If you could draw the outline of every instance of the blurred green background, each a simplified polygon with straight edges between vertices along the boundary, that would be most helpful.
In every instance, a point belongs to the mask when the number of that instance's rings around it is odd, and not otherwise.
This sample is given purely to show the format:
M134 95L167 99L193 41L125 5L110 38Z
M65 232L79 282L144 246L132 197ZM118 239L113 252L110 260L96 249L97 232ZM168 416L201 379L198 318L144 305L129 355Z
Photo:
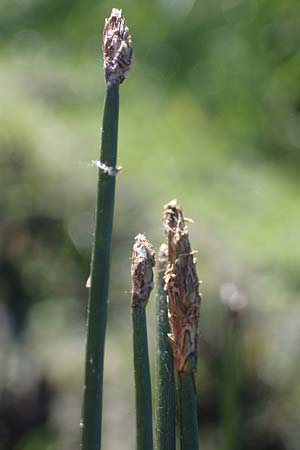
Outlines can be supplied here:
M110 450L134 448L134 409L130 309L130 255L134 236L142 231L157 248L164 239L161 223L162 205L176 197L186 213L196 223L189 225L192 244L198 252L198 269L203 295L198 377L200 439L204 450L297 450L300 442L300 308L299 301L300 281L299 210L300 184L300 0L131 0L116 2L88 0L0 0L0 119L0 215L0 450L70 450L78 447L84 356L86 291L93 226L97 171L92 162L98 159L104 85L102 69L101 36L103 23L113 6L123 8L134 42L134 64L120 94L119 164L124 168L117 181L105 376L103 449ZM150 346L155 349L154 294L148 311Z

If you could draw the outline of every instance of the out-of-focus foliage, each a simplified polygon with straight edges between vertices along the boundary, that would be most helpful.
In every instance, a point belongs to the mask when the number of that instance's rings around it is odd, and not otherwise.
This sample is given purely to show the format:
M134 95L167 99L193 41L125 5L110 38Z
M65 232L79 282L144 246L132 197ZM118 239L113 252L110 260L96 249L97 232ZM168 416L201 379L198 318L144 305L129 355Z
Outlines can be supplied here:
M142 231L158 246L164 238L160 224L162 205L177 196L187 215L196 221L189 229L194 248L199 250L198 265L204 296L202 308L199 374L199 418L202 447L208 450L218 448L260 450L299 449L299 403L300 267L299 232L300 163L300 5L298 0L172 0L109 2L59 0L2 0L0 4L0 97L1 236L0 245L0 448L4 450L74 449L78 444L84 348L86 292L96 187L96 169L92 162L98 158L104 86L101 53L101 29L113 6L123 8L134 39L134 66L121 90L119 163L125 169L118 175L106 362L104 449L132 448L134 440L132 373L129 305L129 258L133 237ZM152 347L155 333L149 329Z

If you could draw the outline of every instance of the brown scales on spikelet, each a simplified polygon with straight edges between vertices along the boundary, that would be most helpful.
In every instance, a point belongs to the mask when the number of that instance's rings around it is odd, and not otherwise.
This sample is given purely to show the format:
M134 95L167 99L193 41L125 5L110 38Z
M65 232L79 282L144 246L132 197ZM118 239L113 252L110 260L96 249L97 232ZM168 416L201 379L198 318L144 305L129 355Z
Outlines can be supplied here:
M103 32L103 45L102 47L104 59L104 69L106 81L112 83L117 83L121 84L124 80L127 74L130 69L132 56L132 41L130 33L121 10L113 8L110 18L105 20L105 24Z
M169 317L171 332L169 336L171 341L176 368L180 372L193 372L196 368L198 345L198 330L200 311L201 294L199 292L199 282L195 267L194 252L192 251L188 236L188 231L184 219L182 211L176 200L173 200L165 206L164 211L163 222L168 241L168 247L169 261L165 277L165 288L168 294L168 301Z
M145 307L149 299L150 294L153 287L153 268L155 265L155 253L151 245L143 234L137 234L133 248L131 271L132 289L132 307Z

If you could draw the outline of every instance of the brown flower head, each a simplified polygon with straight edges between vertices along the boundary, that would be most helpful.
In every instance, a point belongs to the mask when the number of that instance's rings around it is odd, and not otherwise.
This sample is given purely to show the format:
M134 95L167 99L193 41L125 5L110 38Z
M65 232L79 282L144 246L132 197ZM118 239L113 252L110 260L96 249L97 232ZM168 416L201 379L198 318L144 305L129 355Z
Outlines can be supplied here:
M111 15L105 22L103 33L103 46L102 46L104 61L104 70L107 83L116 83L121 84L124 80L127 74L130 69L132 56L132 41L130 33L121 10L113 8Z
M143 234L137 234L133 248L131 271L132 289L132 307L145 307L148 301L151 291L153 288L153 268L155 265L155 254L152 247Z
M165 206L164 211L163 222L168 242L168 247L169 261L165 277L165 286L168 296L168 301L169 317L171 332L169 336L171 341L176 368L178 372L187 372L192 373L196 368L198 348L198 340L199 334L198 330L200 311L201 294L199 292L199 282L196 270L194 252L192 251L188 236L188 231L184 219L181 207L173 200Z

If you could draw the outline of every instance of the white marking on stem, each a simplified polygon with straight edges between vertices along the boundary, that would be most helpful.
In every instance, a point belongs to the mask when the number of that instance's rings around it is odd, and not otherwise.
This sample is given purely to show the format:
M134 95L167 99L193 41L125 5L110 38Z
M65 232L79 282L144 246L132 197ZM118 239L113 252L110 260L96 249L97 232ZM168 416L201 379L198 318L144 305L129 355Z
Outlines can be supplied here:
M107 164L100 161L96 161L96 166L105 173L109 175L110 176L115 176L120 172L122 171L122 167L112 167L107 165Z

